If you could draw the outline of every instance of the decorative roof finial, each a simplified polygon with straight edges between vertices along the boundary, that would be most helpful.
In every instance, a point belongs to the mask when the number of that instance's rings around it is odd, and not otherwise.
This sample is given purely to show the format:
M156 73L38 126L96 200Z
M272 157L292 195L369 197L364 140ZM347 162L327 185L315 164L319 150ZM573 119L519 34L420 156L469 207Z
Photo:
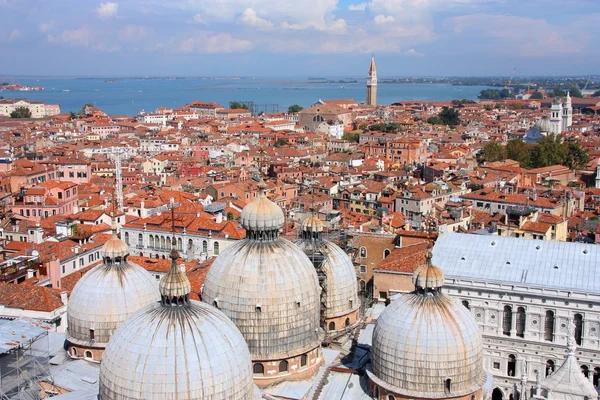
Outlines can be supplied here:
M176 248L175 225L174 203L171 208L172 224L172 249L170 255L171 260L172 260L170 268L166 275L160 280L159 287L163 305L177 306L184 305L189 303L189 294L191 290L191 284L185 273L181 270L177 264L177 259L179 258L179 254Z

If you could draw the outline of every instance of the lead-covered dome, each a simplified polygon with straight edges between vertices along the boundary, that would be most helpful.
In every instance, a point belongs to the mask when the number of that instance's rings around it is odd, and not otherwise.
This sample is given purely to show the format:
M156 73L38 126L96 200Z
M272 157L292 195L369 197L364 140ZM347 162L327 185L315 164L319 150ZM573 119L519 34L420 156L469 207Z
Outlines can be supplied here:
M216 400L237 399L243 400L256 399L255 388L252 378L252 366L249 352L243 337L233 323L220 311L203 303L189 300L189 280L176 264L177 254L174 250L171 256L173 260L170 270L161 280L161 300L148 305L130 317L118 328L106 349L100 371L100 400L187 400L210 399Z
M324 322L326 330L339 330L353 324L357 321L358 315L349 315L357 311L359 307L357 275L352 260L337 244L323 238L324 223L313 213L303 221L303 230L300 239L294 242L311 260L318 273L322 274L321 284L323 289L321 293L322 303L326 306L322 311L326 320ZM348 321L344 319L340 321L329 321L329 319L348 315ZM334 323L330 327L330 322Z
M311 262L301 250L289 241L279 237L279 228L283 221L282 210L264 195L264 185L261 181L261 192L258 198L246 206L242 212L247 237L224 250L214 261L206 278L202 294L203 301L213 305L224 312L234 322L246 339L253 360L282 360L299 355L314 349L320 345L319 328L319 296L320 290L317 275Z
M282 228L284 223L284 214L280 207L275 203L268 199L264 191L266 186L262 180L258 185L260 191L259 193L259 197L244 207L241 213L240 220L242 226L248 231L265 230L265 231L278 230Z
M127 260L127 255L120 250L117 257L112 250L118 247L115 243L120 242L125 246L116 235L116 229L113 229L113 237L105 243L102 253L104 262L92 269L83 276L74 287L67 306L67 315L68 325L66 334L67 346L72 357L83 357L97 361L101 360L103 350L117 327L128 317L138 310L150 303L160 298L157 283L153 276L140 266Z
M437 398L456 397L471 394L481 389L486 379L486 374L483 368L483 356L482 337L478 326L468 309L440 291L440 269L431 265L429 256L428 265L418 270L415 274L416 290L392 302L378 318L373 336L370 377L375 384L391 392L405 396L413 396L421 398Z

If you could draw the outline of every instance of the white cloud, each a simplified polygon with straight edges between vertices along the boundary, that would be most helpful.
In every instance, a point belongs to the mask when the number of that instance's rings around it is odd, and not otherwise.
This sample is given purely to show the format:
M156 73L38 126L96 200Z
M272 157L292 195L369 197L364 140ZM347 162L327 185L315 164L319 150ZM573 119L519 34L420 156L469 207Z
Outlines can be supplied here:
M249 26L254 27L260 30L268 30L273 28L273 23L265 19L258 17L255 11L251 8L246 8L242 14L239 19L243 24Z
M394 22L395 20L393 16L385 16L380 14L380 15L375 16L373 20L376 25L382 25Z
M198 24L205 25L207 24L202 15L200 14L195 14L193 18L193 22Z
M1 32L0 33L0 42L6 42L4 43L16 41L20 36L21 38L21 33L20 31L15 29L7 33Z
M207 53L211 54L218 53L230 53L251 50L254 46L252 42L248 40L233 38L230 34L224 33L213 35L204 32L203 34L186 39L182 41L175 47L174 51L182 53Z
M127 25L119 31L119 39L126 41L131 41L140 39L146 37L148 33L146 28L142 26L134 25Z
M81 28L69 30L65 30L59 34L56 35L50 34L47 35L47 41L54 44L66 44L75 46L88 47L94 39L94 36L90 29L86 27L81 27Z
M96 11L100 18L111 18L116 16L118 8L118 4L116 3L111 2L107 2L105 3L101 3L99 7L96 10Z
M450 18L449 23L454 33L461 36L474 36L491 39L490 41L485 41L487 47L497 52L501 52L513 55L536 57L564 55L580 53L585 49L591 31L574 29L566 30L562 26L552 25L545 20L527 17L504 15L473 14Z
M47 32L51 30L54 26L54 21L50 21L48 22L39 24L39 30L42 32Z
M357 4L351 4L348 6L348 10L351 11L365 11L367 7L367 3L365 2Z

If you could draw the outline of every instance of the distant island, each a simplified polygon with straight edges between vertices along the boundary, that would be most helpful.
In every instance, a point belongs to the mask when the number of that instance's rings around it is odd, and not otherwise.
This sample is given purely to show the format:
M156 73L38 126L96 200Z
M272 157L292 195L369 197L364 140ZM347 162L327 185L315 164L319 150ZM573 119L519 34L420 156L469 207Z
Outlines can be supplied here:
M3 83L0 83L0 91L43 91L44 89L43 87L37 86L28 86L17 84L10 84L5 82L1 82Z

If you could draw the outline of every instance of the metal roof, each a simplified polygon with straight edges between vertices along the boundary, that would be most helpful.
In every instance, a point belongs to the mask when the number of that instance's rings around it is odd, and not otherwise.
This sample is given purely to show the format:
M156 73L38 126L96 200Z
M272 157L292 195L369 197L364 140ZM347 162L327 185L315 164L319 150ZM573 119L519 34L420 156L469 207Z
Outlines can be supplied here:
M600 291L600 247L588 244L503 237L492 235L476 235L447 233L440 236L434 246L432 262L444 270L447 279L460 278L478 281L498 282L564 290L596 293Z
M0 320L0 355L13 349L21 346L25 343L32 341L45 334L51 329L50 325L39 321L24 319L18 319L14 320Z

